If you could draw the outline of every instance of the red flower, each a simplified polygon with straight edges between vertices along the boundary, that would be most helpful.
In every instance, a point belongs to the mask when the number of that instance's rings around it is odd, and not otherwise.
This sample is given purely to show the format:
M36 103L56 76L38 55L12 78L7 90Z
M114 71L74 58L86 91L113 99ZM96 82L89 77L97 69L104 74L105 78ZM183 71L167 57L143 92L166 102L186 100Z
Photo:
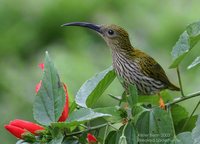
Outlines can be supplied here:
M44 70L44 63L40 63L38 66L43 70Z
M6 129L12 134L16 137L20 139L22 139L22 133L23 135L26 131L27 130L14 126L10 125L6 125L4 126L5 128Z
M7 125L5 125L5 129L6 129L12 134L18 138L22 139L22 135L26 132L29 132L35 135L36 135L36 131L40 130L44 130L44 127L43 127L39 125L28 121L16 119L17 120L12 121Z
M42 82L40 79L40 82L37 84L36 85L35 90L37 94L41 86ZM40 63L39 65L38 63L39 68L41 68L43 72L44 70L44 63Z
M68 96L67 87L64 83L63 85L63 88L65 92L66 97L66 101L65 104L64 109L61 116L60 117L58 121L60 122L64 122L68 117L69 105L69 100ZM36 85L35 90L37 94L42 84L42 80L40 80L40 82ZM40 63L42 64L39 64L39 66L43 71L44 69L44 63Z
M66 101L65 104L64 109L61 116L58 121L61 122L65 121L68 117L69 107L69 100L68 96L67 87L64 83L63 86L65 93L66 97Z
M87 139L88 143L93 144L91 143L96 143L97 141L96 137L90 133L87 134Z
M40 81L37 85L36 83L35 90L37 94L41 86L42 82L42 80L40 80Z
M12 125L17 127L22 128L27 130L33 134L37 134L35 132L38 130L44 130L44 127L41 126L32 122L27 121L18 119L15 120L10 122L9 125Z

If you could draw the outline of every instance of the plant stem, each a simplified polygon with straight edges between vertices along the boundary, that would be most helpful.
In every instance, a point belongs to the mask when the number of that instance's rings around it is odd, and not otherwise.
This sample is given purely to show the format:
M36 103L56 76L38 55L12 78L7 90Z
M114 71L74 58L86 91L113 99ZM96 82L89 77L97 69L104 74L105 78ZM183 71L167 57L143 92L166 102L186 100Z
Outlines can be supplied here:
M186 121L183 126L181 131L183 131L187 125L194 113L200 104L200 99L196 106L192 112L190 116Z
M113 126L112 124L108 123L109 126L117 131L118 129Z
M176 70L177 70L178 79L180 87L182 97L186 97L185 96L183 92L183 90L181 78L179 68L178 66Z
M80 126L84 128L89 128L83 124L80 124Z
M121 101L121 97L119 96L115 96L111 94L108 94L109 96L116 100Z
M180 97L171 102L167 103L166 102L166 106L170 106L177 103L181 102L194 97L200 96L200 91L194 93L187 95L189 96Z
M97 126L91 127L88 129L80 131L75 132L68 134L64 135L66 136L69 137L67 136L72 136L82 134L80 133L86 132L97 129L107 126L107 122L106 124L102 124Z
M128 124L127 122L124 127L122 132L122 136L124 136L125 130Z
M173 120L171 112L171 107L168 107L168 110L171 121L172 124L173 134L174 139L176 136L176 134Z
M107 136L108 128L109 124L107 123L105 130L103 141L103 144L105 144L106 136Z

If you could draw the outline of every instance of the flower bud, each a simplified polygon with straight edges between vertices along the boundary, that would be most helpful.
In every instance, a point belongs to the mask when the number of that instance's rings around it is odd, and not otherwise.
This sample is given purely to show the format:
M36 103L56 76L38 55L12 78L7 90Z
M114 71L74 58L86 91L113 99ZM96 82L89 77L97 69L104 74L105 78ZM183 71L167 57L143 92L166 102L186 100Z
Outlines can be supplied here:
M44 130L44 127L41 126L32 122L27 121L18 119L12 121L8 124L14 126L24 129L25 129L33 134L36 134L36 131L40 130Z
M33 138L35 134L36 135L37 135L37 131L45 130L43 129L45 128L39 125L28 121L16 119L16 120L11 121L9 124L4 126L6 130L7 130L16 137L20 139L24 139L24 137L23 136L28 134L30 136L31 134Z
M92 144L97 142L97 140L95 136L90 133L88 133L87 136L87 140L89 144Z
M22 139L22 135L26 132L26 130L15 126L9 125L5 125L4 128L16 137L20 139Z

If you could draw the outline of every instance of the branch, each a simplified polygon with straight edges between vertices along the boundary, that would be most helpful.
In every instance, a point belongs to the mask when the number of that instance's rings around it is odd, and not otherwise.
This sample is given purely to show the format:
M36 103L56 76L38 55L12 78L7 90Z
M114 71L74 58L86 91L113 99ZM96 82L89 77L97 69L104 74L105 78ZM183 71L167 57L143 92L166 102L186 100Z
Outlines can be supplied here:
M68 134L64 135L68 137L71 136L78 135L84 132L86 132L97 129L104 127L108 125L108 123L104 123L106 124L102 124L97 126L91 127L85 130L75 132Z
M106 137L108 132L108 128L109 124L107 123L105 130L105 131L103 139L103 144L105 144Z
M182 128L182 132L183 131L192 117L194 113L197 109L200 104L200 99L199 101L194 109L191 114L189 118L187 119Z
M183 90L181 78L179 68L178 66L176 70L177 70L178 79L181 92L182 97L184 97L185 96Z
M185 97L182 96L178 98L171 102L167 103L166 104L167 107L172 105L186 100L189 99L199 96L200 96L200 91L194 93L187 95L189 96L183 96Z

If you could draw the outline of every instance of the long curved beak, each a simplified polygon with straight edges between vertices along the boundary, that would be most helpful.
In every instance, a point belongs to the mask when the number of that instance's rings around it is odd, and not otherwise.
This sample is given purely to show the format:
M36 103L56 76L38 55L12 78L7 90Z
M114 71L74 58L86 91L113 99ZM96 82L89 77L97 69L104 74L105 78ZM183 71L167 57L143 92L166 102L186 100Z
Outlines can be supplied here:
M76 26L85 27L93 30L101 34L102 34L101 27L100 25L96 25L91 23L83 22L73 22L69 23L66 23L60 26Z

